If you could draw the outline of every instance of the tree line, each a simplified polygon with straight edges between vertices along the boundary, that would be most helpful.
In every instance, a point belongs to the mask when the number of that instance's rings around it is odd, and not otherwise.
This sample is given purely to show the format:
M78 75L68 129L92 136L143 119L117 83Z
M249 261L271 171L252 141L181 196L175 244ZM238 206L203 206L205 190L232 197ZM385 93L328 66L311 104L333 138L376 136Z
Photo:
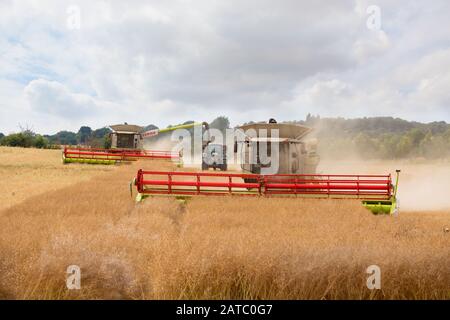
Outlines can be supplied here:
M314 129L310 137L318 140L318 151L321 156L339 159L350 158L355 156L365 159L386 159L419 158L435 159L450 158L450 124L443 122L422 123L389 117L369 117L353 119L335 118L324 118L308 114L305 120L288 121L294 123L308 126ZM39 135L28 129L8 135L0 134L0 145L43 148L59 147L61 145L85 145L93 147L109 148L111 144L110 137L110 129L106 127L94 130L87 126L82 126L77 132L61 131L53 135ZM223 131L231 126L228 118L224 116L219 116L210 123L210 128L215 128ZM159 128L152 124L144 127L144 130L157 129ZM193 122L188 120L184 124ZM251 121L247 123L255 123Z
M450 158L450 124L443 122L422 123L389 117L377 117L353 119L333 118L324 118L309 115L306 120L297 122L311 127L315 129L312 135L318 139L318 151L323 155L338 158L344 158L356 156L365 159L390 159L413 158L439 159Z
M111 148L111 143L110 136L111 130L107 127L105 127L94 130L88 126L81 126L78 132L67 131L67 130L60 131L53 135L41 135L36 133L30 128L21 128L20 132L10 134L5 136L3 133L0 133L0 145L7 146L31 148L29 147L40 148L58 148L62 145L84 145L96 148ZM224 130L230 126L228 118L222 116L217 118L212 122L210 127ZM144 126L144 131L156 129L160 129L156 125L152 124ZM195 121L187 121L181 124L187 124L192 123ZM172 125L167 126L171 127Z
M305 120L296 120L284 122L304 125L314 129L307 139L317 138L318 153L324 158L333 159L357 158L368 159L394 159L411 158L450 159L450 124L443 121L427 123L423 123L415 121L409 121L398 118L388 117L369 117L350 119L340 118L323 118L314 115L308 114ZM243 124L250 124L258 122L251 121Z
M110 129L106 127L94 130L87 126L82 126L77 132L65 131L60 131L53 135L41 135L36 133L30 129L21 129L20 132L7 135L0 133L0 145L7 146L31 148L29 147L40 148L60 148L61 145L88 145L92 147L105 148L109 148L111 144L109 135L111 131Z

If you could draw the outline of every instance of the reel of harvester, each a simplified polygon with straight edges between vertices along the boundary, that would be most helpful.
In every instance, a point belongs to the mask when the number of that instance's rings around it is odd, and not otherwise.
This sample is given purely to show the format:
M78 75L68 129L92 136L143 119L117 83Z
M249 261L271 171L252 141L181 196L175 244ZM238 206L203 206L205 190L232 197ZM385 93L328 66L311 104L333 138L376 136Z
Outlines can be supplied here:
M399 170L397 170L396 183L393 185L391 175L326 175L280 174L270 175L227 173L185 172L149 171L139 170L136 177L130 185L132 192L132 185L136 187L138 194L135 200L140 201L146 197L161 195L183 198L194 196L240 196L291 197L349 199L360 199L365 207L375 214L389 214L394 215L398 213L398 203L396 197L398 184Z
M122 162L135 161L139 159L157 159L176 160L180 160L180 154L175 152L167 151L141 150L113 149L76 148L65 147L62 152L62 160L64 164L69 163L77 163L100 164L108 165Z

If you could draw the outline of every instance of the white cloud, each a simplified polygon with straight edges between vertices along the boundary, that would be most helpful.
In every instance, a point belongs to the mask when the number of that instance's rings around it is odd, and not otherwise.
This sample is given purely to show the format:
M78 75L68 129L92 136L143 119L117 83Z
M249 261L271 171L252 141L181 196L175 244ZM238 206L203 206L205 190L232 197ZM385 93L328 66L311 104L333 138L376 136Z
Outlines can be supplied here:
M371 57L377 57L387 52L391 45L388 37L385 32L381 30L372 31L364 38L358 39L353 45L353 50L358 62L361 63L368 63Z
M355 117L368 115L375 116L389 115L403 117L409 114L420 115L420 120L431 121L442 119L449 119L450 113L450 92L447 87L450 82L450 49L433 53L414 62L401 65L393 69L389 74L375 78L359 78L363 81L357 81L360 75L351 75L347 82L325 75L317 77L301 83L296 90L296 98L284 104L288 108L293 109L297 106L301 106L306 109L323 115L330 116L344 114L351 117Z
M450 34L446 14L449 8L448 1L394 3L384 0L378 1L382 19L381 30L369 30L366 25L368 1L287 1L276 2L265 0L215 2L207 1L96 2L84 0L77 1L81 14L81 30L67 30L67 7L74 3L53 0L31 1L4 1L0 3L0 53L0 80L14 90L1 89L0 131L13 130L18 122L30 122L36 129L47 133L51 130L69 129L75 130L82 125L102 126L116 122L154 123L161 126L188 120L210 120L220 114L229 115L235 123L272 117L287 120L303 118L307 112L333 116L393 115L418 120L449 120L449 59Z
M64 118L81 119L88 117L97 116L99 107L91 96L83 94L76 94L72 93L63 85L55 81L49 81L42 79L32 80L25 88L24 93L26 98L34 111L54 116L59 116Z

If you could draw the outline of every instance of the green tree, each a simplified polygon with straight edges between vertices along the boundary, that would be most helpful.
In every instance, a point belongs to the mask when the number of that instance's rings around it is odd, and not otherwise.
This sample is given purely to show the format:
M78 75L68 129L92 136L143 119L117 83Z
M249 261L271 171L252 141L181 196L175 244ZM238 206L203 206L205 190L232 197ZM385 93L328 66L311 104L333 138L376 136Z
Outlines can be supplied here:
M33 146L34 142L34 137L28 132L22 132L18 133L14 133L4 137L2 140L2 145L16 147L23 147L27 148Z
M387 134L382 135L379 141L379 147L381 158L388 159L393 159L397 157L397 146L396 148L398 141L397 136L391 133L387 133Z
M420 155L427 158L430 157L432 149L432 138L433 136L430 129L430 131L427 132L425 136L422 140L420 144L419 149Z
M112 148L111 147L111 137L108 135L104 137L103 148L108 149Z
M230 122L228 118L224 116L219 116L210 123L209 127L212 128L217 129L225 133L226 129L230 128Z
M413 148L413 143L412 139L408 136L406 135L402 135L404 136L401 136L396 147L396 154L397 158L404 158L408 156L411 152Z
M54 141L59 144L64 145L76 145L77 143L77 136L74 132L66 131L59 131L54 137Z
M145 127L144 126L144 131L154 130L156 129L160 129L155 125L151 124L149 125Z
M410 138L413 145L413 146L418 147L423 139L424 139L426 134L425 133L422 129L418 128L413 128L407 133Z
M104 128L97 129L92 132L92 136L95 138L103 138L111 133L111 130L108 128L106 127L102 127Z
M111 131L108 127L104 127L94 130L92 133L92 137L90 141L90 145L93 147L100 148L105 148L109 149L111 146L110 135Z
M39 148L46 148L48 145L48 140L41 135L36 135L35 139L34 140L34 147Z
M83 144L87 144L87 143L91 137L92 133L92 129L90 127L86 126L81 126L77 134L77 137L78 143Z

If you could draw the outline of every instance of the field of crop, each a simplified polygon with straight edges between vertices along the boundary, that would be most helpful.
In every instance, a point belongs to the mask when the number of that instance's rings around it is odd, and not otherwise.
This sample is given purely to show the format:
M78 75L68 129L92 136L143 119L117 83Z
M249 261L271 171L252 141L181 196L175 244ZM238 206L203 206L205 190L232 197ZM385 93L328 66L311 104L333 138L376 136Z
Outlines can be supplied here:
M355 200L339 200L209 197L195 198L184 204L170 198L150 198L137 205L130 196L128 184L139 168L160 169L176 168L172 163L157 161L142 161L120 166L62 165L59 151L7 148L0 148L0 219L0 299L9 299L241 299L450 299L450 231L450 210L447 199L450 168L449 163L344 163L338 167L324 162L319 170L346 173L392 172L398 164L403 170L400 182L402 209L399 217L374 216ZM69 265L81 266L81 290L67 290L66 285L66 270ZM381 269L381 290L368 290L366 267L377 264ZM421 199L429 202L411 205L411 201ZM426 178L426 180L414 190L414 184ZM436 202L427 195L437 195Z
M0 147L0 178L2 182L0 185L0 210L7 208L19 203L28 198L48 191L50 192L81 181L86 181L96 175L113 171L115 168L111 166L98 167L86 166L63 166L61 159L61 150L45 150L4 147Z

